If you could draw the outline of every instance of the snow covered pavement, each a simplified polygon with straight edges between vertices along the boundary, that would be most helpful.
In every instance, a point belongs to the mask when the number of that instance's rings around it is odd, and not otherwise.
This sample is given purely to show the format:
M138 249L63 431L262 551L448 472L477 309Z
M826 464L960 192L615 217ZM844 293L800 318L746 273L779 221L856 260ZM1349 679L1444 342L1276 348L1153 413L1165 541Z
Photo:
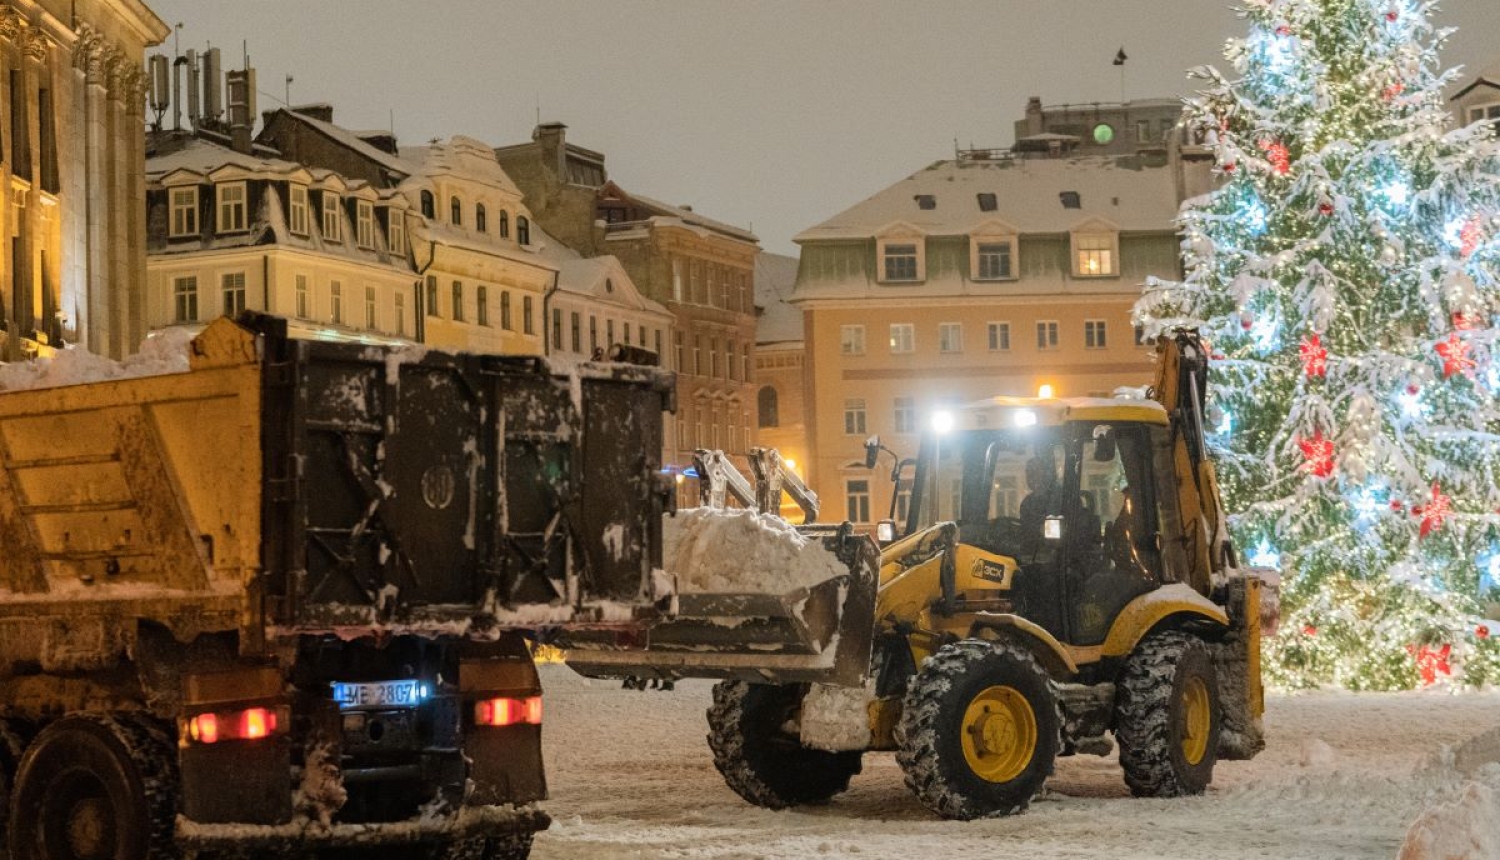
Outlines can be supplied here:
M1500 745L1500 727L1500 693L1318 694L1272 698L1267 718L1269 748L1252 762L1221 762L1207 797L1172 800L1130 799L1114 760L1083 756L1060 760L1048 791L1021 817L966 823L937 820L910 797L891 754L869 754L850 791L826 806L779 813L750 807L725 787L712 764L705 740L709 682L687 682L670 692L631 692L614 683L584 680L561 666L545 666L547 712L544 739L552 798L546 806L557 822L536 839L535 860L598 860L668 858L729 860L855 857L865 860L978 857L1065 860L1183 860L1218 857L1240 860L1396 860L1411 824L1423 814L1437 834L1429 853L1409 847L1401 860L1477 860L1491 856L1500 809L1488 808L1500 792L1466 787L1469 774L1493 790L1500 785Z

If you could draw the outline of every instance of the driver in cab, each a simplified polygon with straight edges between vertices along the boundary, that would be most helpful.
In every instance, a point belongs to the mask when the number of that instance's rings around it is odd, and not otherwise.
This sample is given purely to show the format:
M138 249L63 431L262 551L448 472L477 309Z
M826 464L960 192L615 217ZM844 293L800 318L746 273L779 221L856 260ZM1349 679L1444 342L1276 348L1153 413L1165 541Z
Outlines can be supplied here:
M1060 514L1062 506L1062 489L1052 460L1049 456L1037 455L1026 462L1025 473L1028 494L1020 504L1019 517L1027 547L1035 550L1042 544L1044 523L1047 517Z

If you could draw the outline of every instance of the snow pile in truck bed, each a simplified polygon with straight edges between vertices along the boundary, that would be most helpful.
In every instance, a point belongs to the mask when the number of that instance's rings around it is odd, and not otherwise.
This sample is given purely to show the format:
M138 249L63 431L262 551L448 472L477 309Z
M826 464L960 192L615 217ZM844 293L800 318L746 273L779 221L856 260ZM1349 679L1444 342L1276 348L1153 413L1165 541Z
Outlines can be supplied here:
M149 337L142 343L137 353L119 362L80 348L61 349L52 357L0 365L0 391L39 389L83 384L118 379L185 373L189 370L189 351L193 333L184 328L173 328Z
M679 590L685 593L758 593L781 594L820 583L849 571L816 539L808 539L782 518L746 509L718 509L702 507L683 511L665 519L663 534L663 557L665 570L676 576Z

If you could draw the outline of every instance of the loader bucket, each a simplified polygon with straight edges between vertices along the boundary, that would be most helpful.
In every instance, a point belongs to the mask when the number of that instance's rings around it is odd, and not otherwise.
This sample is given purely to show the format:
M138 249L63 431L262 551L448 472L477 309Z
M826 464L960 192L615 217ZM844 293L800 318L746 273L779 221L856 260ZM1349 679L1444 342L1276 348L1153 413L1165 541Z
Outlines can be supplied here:
M818 540L848 571L821 582L785 593L745 591L678 594L673 617L649 627L644 640L601 630L571 632L564 644L569 666L588 677L667 679L694 678L729 679L776 683L814 682L846 686L862 686L870 667L880 552L870 537L854 534L850 525L836 526L809 526L797 528L802 535Z

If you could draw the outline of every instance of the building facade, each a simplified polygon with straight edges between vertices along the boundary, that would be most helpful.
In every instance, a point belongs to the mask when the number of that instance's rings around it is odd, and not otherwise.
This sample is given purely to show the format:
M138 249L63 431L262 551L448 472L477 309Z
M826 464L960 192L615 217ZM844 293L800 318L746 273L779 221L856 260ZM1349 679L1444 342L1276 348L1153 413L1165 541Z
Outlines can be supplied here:
M549 310L549 355L572 361L607 359L610 345L621 344L651 351L659 355L672 336L672 315L664 306L642 295L621 263L614 256L584 257L575 253L554 260L559 269L558 288L552 297Z
M134 349L145 333L145 218L141 203L145 196L143 127L145 86L144 49L163 40L170 29L139 0L0 0L0 110L6 118L0 125L0 235L8 241L0 254L0 360L16 360L44 353L64 343L78 343L94 351L118 357Z
M721 449L740 459L755 444L753 362L756 316L753 292L754 267L760 244L752 232L625 190L608 178L603 154L567 143L563 124L538 125L531 142L496 149L496 158L525 194L525 199L546 231L584 256L615 256L644 296L667 307L673 318L672 340L661 345L664 364L678 372L678 413L668 432L668 467L686 470L696 449ZM682 503L692 503L691 488L685 488Z
M759 446L776 449L796 474L806 478L809 455L804 414L806 358L802 312L790 302L796 283L799 258L763 252L757 258L755 272L755 303L761 309L757 325L753 375L756 391L755 416ZM788 498L783 497L782 514L795 522L801 518L800 508Z
M826 519L870 523L905 510L885 462L873 471L864 467L864 442L875 434L901 457L915 456L919 435L945 406L997 395L1109 396L1117 387L1149 383L1150 351L1138 342L1129 313L1146 277L1181 275L1175 219L1182 197L1212 187L1208 165L1196 148L1184 145L1174 117L1160 102L1132 103L1083 115L1073 105L1049 110L1034 99L1011 150L960 150L954 159L935 163L795 237L802 250L793 301L804 313L804 398L810 481L823 500Z
M1493 122L1500 131L1500 62L1496 62L1465 82L1451 98L1450 108L1458 124L1465 125L1487 120Z

